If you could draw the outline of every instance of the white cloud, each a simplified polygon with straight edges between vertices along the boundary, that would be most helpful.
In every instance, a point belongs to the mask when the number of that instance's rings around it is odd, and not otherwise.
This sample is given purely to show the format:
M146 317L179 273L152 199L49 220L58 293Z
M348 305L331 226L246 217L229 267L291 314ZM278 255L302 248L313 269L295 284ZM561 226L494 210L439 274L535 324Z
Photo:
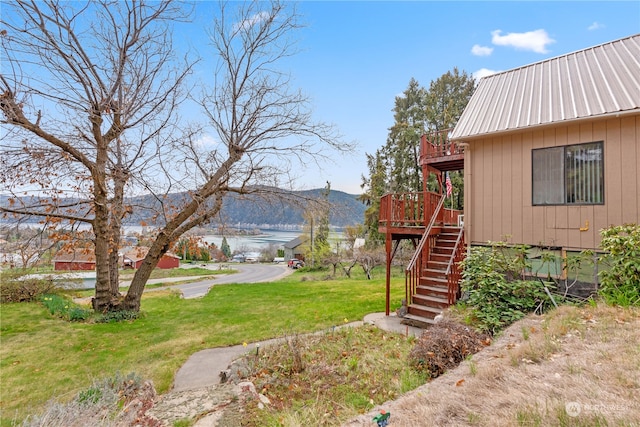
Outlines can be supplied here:
M521 33L509 33L501 36L502 30L496 30L491 32L492 36L492 43L495 45L506 46L510 46L520 50L529 50L538 53L548 53L547 46L549 44L555 43L555 40L550 37L544 29L538 29L538 30Z
M600 23L596 21L594 21L588 28L589 31L597 30L600 29L605 28L605 25Z
M471 52L472 54L478 56L489 56L493 52L493 48L485 46L481 46L477 44L476 44L472 47Z
M208 149L217 146L220 142L212 136L208 134L205 134L202 136L193 143L197 147Z
M246 31L251 27L264 21L268 20L270 16L268 12L262 11L238 23L234 26L234 30L242 29Z
M488 76L489 76L497 73L501 71L492 70L484 68L481 68L472 74L476 81L478 81L482 78Z

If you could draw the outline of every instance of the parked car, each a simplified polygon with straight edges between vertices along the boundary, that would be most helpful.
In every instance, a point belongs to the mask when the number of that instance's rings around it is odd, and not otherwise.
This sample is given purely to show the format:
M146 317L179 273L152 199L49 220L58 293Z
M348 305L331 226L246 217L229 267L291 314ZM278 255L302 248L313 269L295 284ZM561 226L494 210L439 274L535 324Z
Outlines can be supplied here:
M290 268L297 269L303 267L304 267L304 262L301 260L297 259L293 258L295 259L290 259L288 262L288 267Z

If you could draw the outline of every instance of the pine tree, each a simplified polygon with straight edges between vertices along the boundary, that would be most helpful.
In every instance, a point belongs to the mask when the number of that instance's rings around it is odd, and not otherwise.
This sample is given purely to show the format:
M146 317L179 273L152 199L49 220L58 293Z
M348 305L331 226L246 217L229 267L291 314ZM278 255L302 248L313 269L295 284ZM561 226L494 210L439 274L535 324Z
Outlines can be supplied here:
M221 243L221 247L220 249L226 258L230 258L231 256L231 249L227 241L226 237L223 237L223 239Z

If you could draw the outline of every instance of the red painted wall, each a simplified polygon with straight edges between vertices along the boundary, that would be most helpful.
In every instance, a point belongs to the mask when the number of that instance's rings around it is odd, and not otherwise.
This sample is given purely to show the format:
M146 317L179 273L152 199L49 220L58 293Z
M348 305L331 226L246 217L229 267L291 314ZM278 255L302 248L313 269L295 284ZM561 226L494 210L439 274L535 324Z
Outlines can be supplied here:
M95 270L95 263L85 262L64 262L56 261L54 264L54 270L59 271L91 271Z
M162 257L158 263L157 268L164 269L170 269L179 267L180 259L165 255L165 256Z

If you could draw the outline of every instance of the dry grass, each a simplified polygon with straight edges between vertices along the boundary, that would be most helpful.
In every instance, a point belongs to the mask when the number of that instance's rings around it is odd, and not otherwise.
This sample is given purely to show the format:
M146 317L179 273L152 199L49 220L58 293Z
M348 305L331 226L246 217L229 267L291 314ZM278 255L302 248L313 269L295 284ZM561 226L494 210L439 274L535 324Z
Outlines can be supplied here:
M286 336L284 344L269 346L260 350L259 355L245 358L249 374L247 378L255 384L257 390L269 399L270 403L262 409L258 408L259 400L244 401L242 410L235 408L225 412L225 417L220 425L227 427L232 426L334 426L385 401L425 383L428 375L412 370L407 363L408 355L413 345L414 338L385 332L372 325L356 327L346 327L323 334Z
M457 368L395 401L388 402L344 425L346 426L371 426L373 417L381 408L391 412L391 423L394 427L413 426L640 426L640 310L599 306L595 307L562 307L543 316L530 316L509 327L492 345L461 364Z

